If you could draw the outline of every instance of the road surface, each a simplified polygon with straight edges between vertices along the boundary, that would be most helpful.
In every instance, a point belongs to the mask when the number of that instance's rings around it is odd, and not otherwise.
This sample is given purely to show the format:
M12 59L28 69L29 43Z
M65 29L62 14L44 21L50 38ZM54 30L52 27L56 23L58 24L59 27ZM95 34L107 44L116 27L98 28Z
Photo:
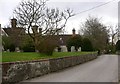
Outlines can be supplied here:
M22 82L118 82L118 56L116 55L103 55L101 56L100 56L96 59L86 63L72 67L68 68L64 70L62 70L58 72L51 73L43 76L28 80Z

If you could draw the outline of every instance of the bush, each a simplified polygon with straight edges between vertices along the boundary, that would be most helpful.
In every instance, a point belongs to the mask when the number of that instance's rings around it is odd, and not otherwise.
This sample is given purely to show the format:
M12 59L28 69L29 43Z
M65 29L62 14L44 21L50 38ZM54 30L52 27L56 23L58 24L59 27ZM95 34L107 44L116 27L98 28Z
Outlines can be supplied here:
M27 45L23 46L22 50L25 52L35 52L35 48L34 45L29 44L25 44Z
M118 40L116 44L116 54L120 55L120 40Z
M83 40L82 47L82 51L93 51L93 47L91 42L88 38L84 38Z
M116 51L120 51L120 40L118 40L116 44Z
M3 46L5 51L7 51L9 48L10 52L14 52L15 50L15 46L11 40L11 38L6 36L2 36L2 44Z
M115 45L109 44L108 44L105 50L106 50L106 54L114 54L116 52Z
M35 49L34 44L32 40L29 36L24 36L23 41L20 46L20 49L24 51L22 52L35 52Z
M68 52L71 52L71 46L69 45L67 45L67 48Z
M14 52L15 50L15 46L16 45L12 44L9 46L10 52Z
M57 47L56 41L55 43L54 40L53 40L49 38L46 39L44 39L44 40L40 42L38 49L39 52L43 54L50 55L48 56L52 55L55 48L56 47Z
M71 51L71 46L75 46L76 52L79 48L79 46L80 48L82 44L82 40L81 36L76 36L69 38L69 40L67 42L67 47L68 51Z

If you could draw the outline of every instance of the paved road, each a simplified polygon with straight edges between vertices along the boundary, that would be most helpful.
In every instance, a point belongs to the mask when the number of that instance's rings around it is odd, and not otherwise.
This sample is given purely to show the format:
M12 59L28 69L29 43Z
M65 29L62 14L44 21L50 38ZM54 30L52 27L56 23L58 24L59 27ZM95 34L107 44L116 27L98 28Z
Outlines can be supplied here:
M29 80L23 81L26 82L117 82L118 80L118 56L116 55L103 55L101 56L100 56L96 59L92 61L88 62L84 64L78 65L74 67L69 68L58 72L52 73L36 78Z

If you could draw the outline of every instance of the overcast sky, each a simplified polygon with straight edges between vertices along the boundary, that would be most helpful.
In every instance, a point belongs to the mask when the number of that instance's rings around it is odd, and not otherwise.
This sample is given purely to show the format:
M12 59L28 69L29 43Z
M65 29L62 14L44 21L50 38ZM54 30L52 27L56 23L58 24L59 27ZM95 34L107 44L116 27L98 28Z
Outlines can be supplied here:
M74 27L77 31L80 29L80 24L84 22L89 15L92 16L96 17L101 18L101 22L105 24L106 25L113 25L113 26L117 25L118 21L118 1L120 0L115 0L110 3L105 5L89 11L83 13L77 14L78 13L82 11L87 10L94 7L105 3L111 0L99 0L101 1L95 0L50 0L47 2L47 6L51 8L58 8L62 10L67 9L65 8L70 8L78 15L74 15L76 16L70 18L67 24L66 29L67 32L65 33L71 33L71 31ZM22 0L0 0L0 23L2 27L6 26L10 24L10 20L13 16L13 11L19 4Z

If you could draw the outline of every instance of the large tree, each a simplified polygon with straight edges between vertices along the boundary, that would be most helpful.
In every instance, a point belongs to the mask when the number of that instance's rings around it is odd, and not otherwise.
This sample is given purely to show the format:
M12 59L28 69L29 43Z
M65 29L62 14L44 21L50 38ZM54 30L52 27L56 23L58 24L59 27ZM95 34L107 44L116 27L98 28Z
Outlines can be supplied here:
M63 10L65 11L60 11L60 10L56 8L56 9L54 8L50 9L46 7L46 1L42 0L31 0L27 1L22 1L20 4L14 11L16 18L17 18L20 25L25 27L29 35L33 40L35 45L35 47L37 47L41 40L43 36L44 35L48 36L57 34L60 31L64 29L67 22L70 17L74 16L73 11L69 9Z
M106 49L111 50L111 53L115 53L115 44L118 38L118 26L113 27L111 24L110 26L108 26L110 32L109 33L110 38L111 40L108 45L108 48Z
M106 26L105 25L101 23L99 18L89 16L88 20L87 18L84 24L82 26L82 31L84 36L90 39L92 43L94 48L97 49L103 50L104 49L107 47L108 39L109 37L108 32L110 31L108 31Z
M112 27L114 26L109 26L110 35L111 39L111 45L114 46L115 45L114 40L117 38L119 38L115 36L118 36L119 30L118 31L118 26Z

